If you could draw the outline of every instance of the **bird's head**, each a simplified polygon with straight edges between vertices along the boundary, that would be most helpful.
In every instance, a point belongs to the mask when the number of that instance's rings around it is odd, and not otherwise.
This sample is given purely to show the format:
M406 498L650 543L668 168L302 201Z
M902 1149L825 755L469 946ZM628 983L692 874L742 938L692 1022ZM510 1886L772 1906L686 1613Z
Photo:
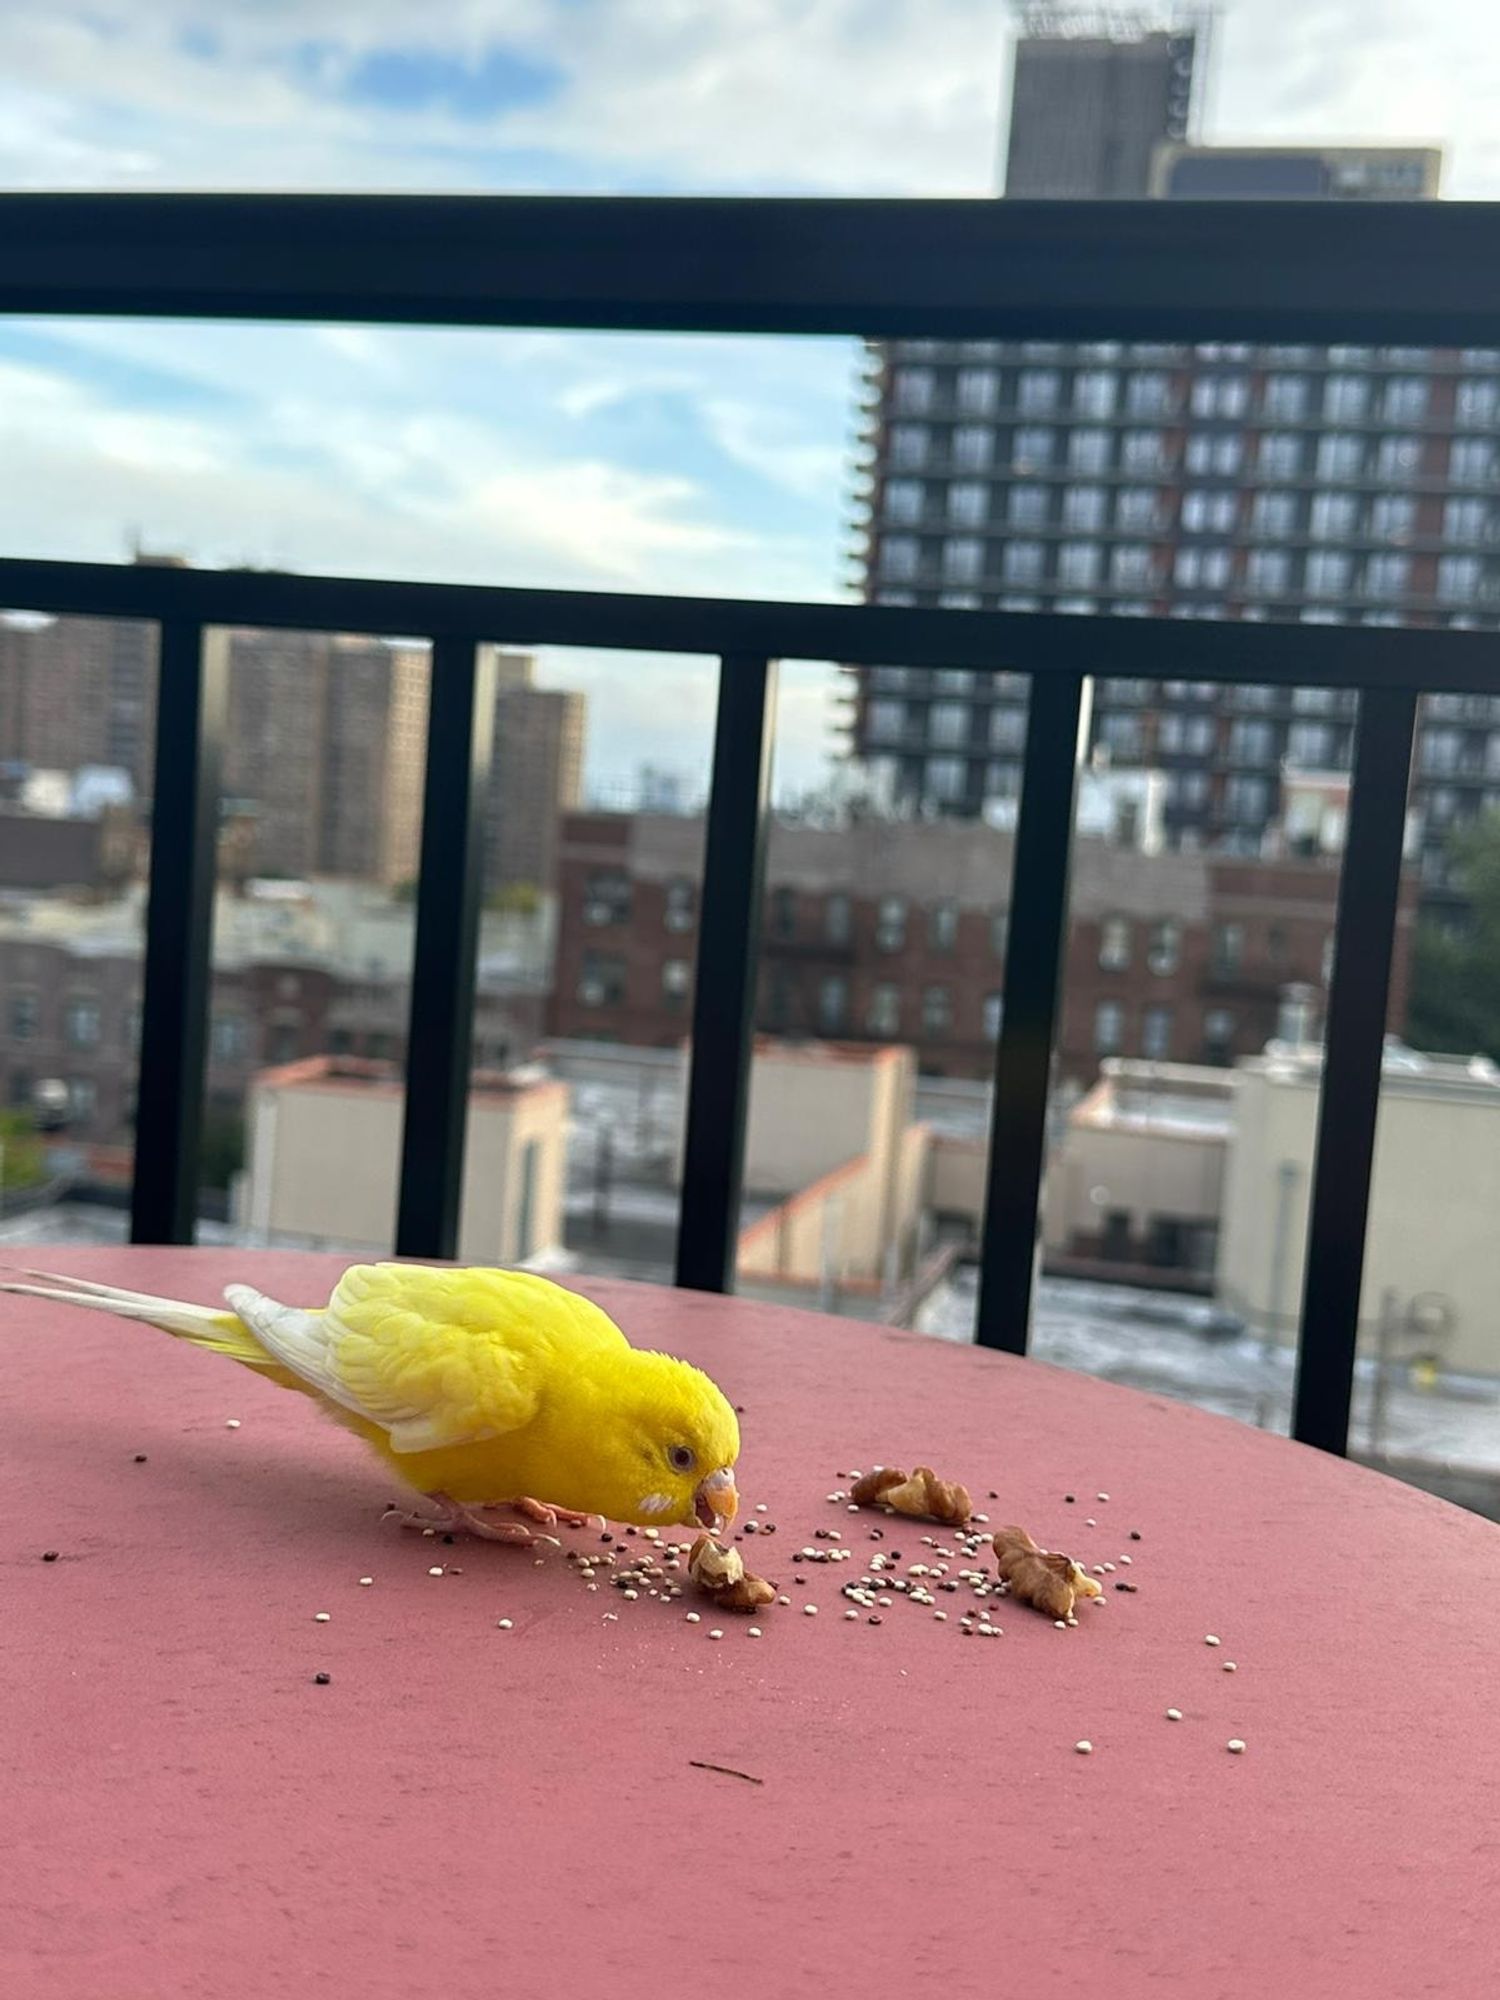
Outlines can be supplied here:
M741 1448L735 1410L708 1376L689 1364L668 1356L635 1350L611 1388L609 1416L593 1443L594 1472L601 1485L595 1507L612 1519L643 1525L687 1524L717 1532L733 1518L739 1506L733 1471Z

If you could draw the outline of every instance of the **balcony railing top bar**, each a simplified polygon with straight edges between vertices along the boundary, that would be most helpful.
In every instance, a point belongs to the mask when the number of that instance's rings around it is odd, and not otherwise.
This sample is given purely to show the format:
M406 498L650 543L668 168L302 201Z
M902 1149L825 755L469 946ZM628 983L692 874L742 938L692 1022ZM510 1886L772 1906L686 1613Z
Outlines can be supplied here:
M1500 345L1500 212L1495 205L1454 203L905 201L421 196L14 194L0 197L0 312L804 334L1193 339L1460 345Z
M186 618L202 624L366 633L687 654L1093 676L1104 679L1156 678L1483 694L1500 693L1500 634L1463 630L994 612L481 587L284 574L0 559L0 607L44 613L141 619Z

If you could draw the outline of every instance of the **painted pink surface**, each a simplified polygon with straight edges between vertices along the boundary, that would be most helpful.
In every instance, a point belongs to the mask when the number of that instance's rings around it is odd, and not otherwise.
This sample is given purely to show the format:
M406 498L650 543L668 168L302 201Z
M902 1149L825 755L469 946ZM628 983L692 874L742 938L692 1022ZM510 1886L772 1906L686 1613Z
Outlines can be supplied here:
M379 1523L390 1484L357 1445L297 1398L155 1333L32 1302L0 1300L5 1426L0 1488L4 1871L0 1871L0 1992L41 2000L255 2000L274 1992L385 2000L711 1993L723 2000L855 1992L1088 1996L1088 2000L1471 1996L1496 1990L1500 1533L1430 1498L1227 1422L1025 1362L777 1308L602 1282L587 1285L638 1340L678 1350L712 1370L744 1411L743 1493L779 1530L757 1553L795 1601L750 1621L587 1589L564 1561L466 1541L449 1548ZM956 1620L896 1599L878 1626L846 1621L839 1586L861 1566L793 1567L791 1553L831 1526L864 1558L872 1521L826 1503L841 1468L920 1459L1002 1498L977 1504L1092 1563L1131 1557L1073 1631L1003 1604L1003 1639L962 1638ZM277 1253L76 1251L59 1261L81 1274L208 1301L233 1276L309 1304L325 1296L338 1262ZM885 1523L883 1549L921 1560L923 1527ZM753 1773L760 1785L692 1767L694 1758Z

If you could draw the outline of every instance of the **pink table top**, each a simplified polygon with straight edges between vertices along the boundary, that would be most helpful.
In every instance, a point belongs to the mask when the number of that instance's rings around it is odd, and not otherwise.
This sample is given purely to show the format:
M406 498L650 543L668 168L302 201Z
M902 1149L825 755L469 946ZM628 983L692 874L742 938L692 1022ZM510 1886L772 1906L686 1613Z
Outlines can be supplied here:
M1500 1536L1494 1526L1385 1479L1191 1409L1008 1357L774 1307L628 1285L584 1283L635 1338L701 1362L743 1408L742 1493L778 1531L745 1547L793 1600L752 1620L587 1586L569 1560L465 1541L448 1548L380 1522L390 1485L360 1447L298 1399L160 1334L50 1306L0 1299L4 1402L0 1675L6 1864L0 1875L0 1992L46 2000L259 2000L268 1993L443 2000L708 1992L720 2000L859 1992L1219 2000L1473 1996L1497 1990ZM850 1514L826 1498L847 1468L922 1460L971 1484L979 1507L1106 1572L1104 1602L1067 1631L1010 1602L993 1605L1002 1638L962 1635L963 1590L849 1619L841 1592L876 1550L931 1562L927 1527ZM325 1297L340 1261L276 1253L73 1250L56 1261L80 1274L206 1301L234 1277L307 1304ZM853 1561L792 1564L819 1529L837 1529Z

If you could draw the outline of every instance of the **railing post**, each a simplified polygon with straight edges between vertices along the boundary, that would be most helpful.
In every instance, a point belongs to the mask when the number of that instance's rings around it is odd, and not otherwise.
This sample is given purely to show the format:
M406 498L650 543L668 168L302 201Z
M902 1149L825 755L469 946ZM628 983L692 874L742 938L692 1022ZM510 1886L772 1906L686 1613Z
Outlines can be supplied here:
M703 1291L728 1292L733 1283L753 1042L755 996L774 721L776 670L765 659L727 656L720 661L716 726L700 906L683 1168L674 1283Z
M1356 731L1348 825L1338 899L1333 970L1328 1003L1293 1413L1293 1434L1298 1440L1341 1455L1347 1448L1371 1180L1395 928L1397 916L1416 701L1411 691L1382 689L1362 692Z
M981 1345L1024 1354L1028 1339L1046 1130L1047 1103L1061 982L1077 775L1085 715L1083 678L1067 673L1033 676L1030 687L1021 797L1014 848L1013 871L982 1234L975 1340Z
M212 928L222 746L227 717L228 653L224 633L207 634L196 620L166 619L160 625L150 856L130 1234L134 1243L191 1243L195 1237L207 1019L210 993Z
M406 1082L395 1247L399 1257L451 1258L457 1253L469 1087L474 990L483 877L484 817L494 724L496 670L493 650L466 639L439 639L432 650L422 836L407 1043Z

